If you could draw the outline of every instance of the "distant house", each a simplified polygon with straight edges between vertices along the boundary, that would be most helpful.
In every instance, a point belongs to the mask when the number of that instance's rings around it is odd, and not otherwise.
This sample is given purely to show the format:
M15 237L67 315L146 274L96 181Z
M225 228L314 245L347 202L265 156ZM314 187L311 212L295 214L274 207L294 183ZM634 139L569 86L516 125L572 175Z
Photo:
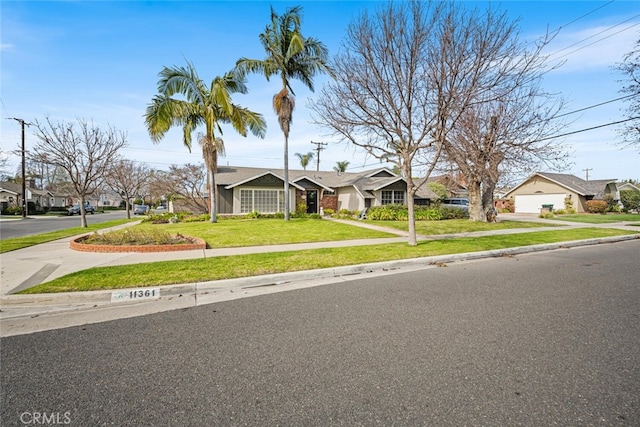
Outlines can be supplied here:
M528 177L524 181L507 192L503 197L513 200L516 213L539 213L543 205L553 205L553 209L565 209L565 200L571 201L573 208L578 212L586 212L586 201L596 199L604 199L605 195L611 195L615 201L621 199L615 179L597 180L587 181L573 175L567 174L537 172Z
M26 202L33 202L38 210L47 210L53 207L58 207L65 208L68 204L69 198L65 195L46 190L39 189L35 187L35 180L27 180L26 189ZM2 210L9 206L22 206L22 183L0 182L0 202L2 205Z
M388 204L406 204L407 190L405 180L385 167L356 173L350 172L289 170L290 204L292 212L302 206L307 213L320 213L322 209L361 211L366 208ZM280 169L220 166L216 174L216 181L218 192L217 208L219 214L244 214L256 211L263 213L284 212L284 172ZM424 185L414 199L419 204L428 204L439 197Z
M640 193L640 187L637 186L628 182L624 182L626 183L617 183L618 190L621 191L639 191Z

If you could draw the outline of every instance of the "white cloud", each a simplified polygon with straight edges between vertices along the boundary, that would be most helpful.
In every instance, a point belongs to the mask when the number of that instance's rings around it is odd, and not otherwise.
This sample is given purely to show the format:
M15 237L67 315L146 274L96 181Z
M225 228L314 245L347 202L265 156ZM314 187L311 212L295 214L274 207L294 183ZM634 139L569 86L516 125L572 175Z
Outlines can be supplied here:
M622 62L625 55L632 50L637 40L640 21L632 21L616 27L610 26L597 26L573 32L561 32L546 49L546 53L550 55L551 63L565 62L558 72L568 73L589 71L611 67L618 63Z

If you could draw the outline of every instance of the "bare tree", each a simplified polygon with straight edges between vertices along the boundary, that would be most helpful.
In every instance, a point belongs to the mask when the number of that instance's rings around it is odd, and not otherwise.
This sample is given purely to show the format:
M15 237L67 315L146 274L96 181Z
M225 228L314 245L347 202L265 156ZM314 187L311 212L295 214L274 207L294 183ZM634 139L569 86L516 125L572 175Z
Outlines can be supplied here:
M203 164L194 165L190 163L182 166L175 165L171 165L168 171L156 171L153 175L149 183L149 187L155 192L163 194L169 198L174 200L179 199L187 209L193 212L208 212L209 206L207 199L208 192L207 187L207 171Z
M449 43L442 43L439 50L441 67L446 69L438 83L450 93L454 104L447 119L452 124L443 145L446 160L456 165L465 178L469 192L470 220L484 221L488 210L493 208L493 192L503 170L524 170L543 164L555 169L564 168L567 155L562 146L552 138L566 123L557 119L564 106L562 97L544 92L541 85L542 78L549 68L541 51L552 37L547 35L533 44L520 40L517 22L508 19L506 13L500 13L490 8L483 12L466 12L459 8L452 7L442 29Z
M629 95L629 105L627 106L626 113L628 120L620 131L622 138L622 147L628 147L637 146L640 150L640 39L639 37L634 49L625 56L623 63L617 64L616 68L624 74L626 79L622 81L624 85L620 91Z
M439 123L438 105L435 101L431 73L424 58L430 45L438 41L436 24L442 15L442 7L438 4L424 2L403 2L396 4L390 3L377 10L374 17L365 12L349 26L343 52L336 57L334 65L335 80L328 83L312 107L316 114L316 122L330 129L335 137L360 147L373 157L396 164L407 182L407 198L409 234L408 244L417 245L415 226L414 197L420 184L413 179L415 167L420 167L428 178L439 156L441 146L436 134ZM417 156L420 152L426 160L421 165L417 165Z
M117 157L119 150L127 145L126 135L110 127L104 130L93 124L80 119L75 123L52 122L48 116L45 123L35 122L37 142L33 149L33 158L40 162L62 168L67 174L71 182L75 195L80 199L81 215L81 227L87 227L86 214L84 207L87 196L92 194L103 181L109 168Z
M105 178L106 184L112 189L121 195L125 200L125 205L127 213L127 218L131 218L130 211L130 200L142 193L142 189L147 183L150 177L150 170L145 164L139 163L126 159L120 159L113 164Z

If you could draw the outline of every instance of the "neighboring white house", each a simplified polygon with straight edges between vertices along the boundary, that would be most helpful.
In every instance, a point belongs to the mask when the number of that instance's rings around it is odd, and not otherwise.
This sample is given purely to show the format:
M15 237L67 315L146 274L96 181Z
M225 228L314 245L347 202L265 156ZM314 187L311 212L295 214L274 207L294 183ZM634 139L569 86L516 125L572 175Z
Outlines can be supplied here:
M555 173L537 172L528 177L521 183L507 192L503 198L513 199L516 213L539 213L543 205L553 205L553 209L564 209L566 201L570 201L576 212L586 212L586 201L596 199L604 199L604 195L611 195L615 201L620 199L620 194L615 179L587 181L573 175Z

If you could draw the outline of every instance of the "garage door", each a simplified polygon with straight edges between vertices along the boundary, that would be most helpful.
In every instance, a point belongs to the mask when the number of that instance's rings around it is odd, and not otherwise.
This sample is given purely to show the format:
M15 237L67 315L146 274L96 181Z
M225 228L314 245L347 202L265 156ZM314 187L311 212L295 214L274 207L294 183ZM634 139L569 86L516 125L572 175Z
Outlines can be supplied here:
M566 196L565 194L536 194L532 195L515 195L515 213L540 213L540 210L543 204L549 204L553 205L554 209L564 209L564 200Z

